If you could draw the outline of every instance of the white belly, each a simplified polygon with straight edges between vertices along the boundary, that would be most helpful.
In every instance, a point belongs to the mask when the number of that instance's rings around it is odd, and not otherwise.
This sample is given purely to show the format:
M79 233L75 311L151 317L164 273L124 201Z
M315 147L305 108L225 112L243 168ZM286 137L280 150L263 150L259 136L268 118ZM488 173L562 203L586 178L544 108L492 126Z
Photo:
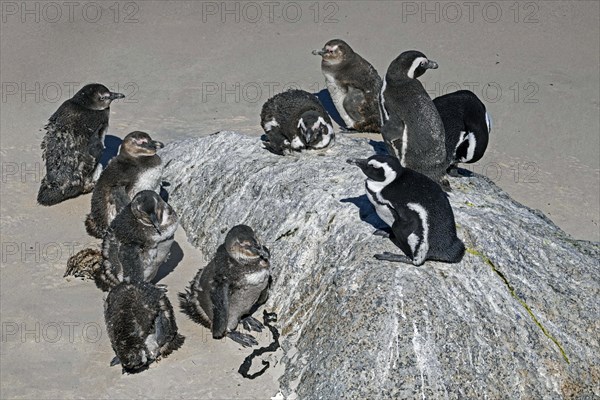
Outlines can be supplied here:
M347 93L341 88L340 88L335 79L332 75L328 74L324 74L326 79L326 85L331 97L334 104L337 110L344 121L348 128L353 128L356 121L353 120L346 112L344 108L343 103Z
M131 190L129 194L130 198L132 198L141 191L146 190L151 190L160 193L160 189L162 177L162 164L154 168L145 171L139 176L137 181Z

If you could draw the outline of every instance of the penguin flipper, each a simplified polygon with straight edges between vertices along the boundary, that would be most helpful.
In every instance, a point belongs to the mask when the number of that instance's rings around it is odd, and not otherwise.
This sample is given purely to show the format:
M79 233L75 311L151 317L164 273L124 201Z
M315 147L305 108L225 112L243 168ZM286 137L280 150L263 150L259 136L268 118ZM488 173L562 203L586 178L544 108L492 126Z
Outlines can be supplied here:
M349 86L346 96L344 97L343 104L344 109L349 116L355 121L360 121L364 120L364 116L360 112L366 100L365 94L362 90Z
M178 293L179 304L181 311L189 317L195 322L200 324L206 328L211 329L212 323L204 311L201 307L195 292L190 289L186 289L185 292Z
M116 213L117 214L131 202L131 201L125 187L121 185L114 188L112 192Z
M406 132L406 126L403 120L398 120L392 119L387 121L381 129L381 133L384 141L386 145L389 155L395 156L398 160L402 161L403 141L403 137Z
M213 307L212 334L214 339L221 339L226 335L229 316L229 286L227 282L223 281L217 282L216 286L211 293L211 299Z
M139 254L139 249L136 245L130 244L124 244L119 247L118 255L123 271L123 279L128 278L130 282L139 282L144 281L144 264Z
M418 216L413 212L409 212L403 208L393 209L390 207L392 214L394 217L394 222L391 228L393 233L393 234L390 238L395 245L398 246L407 257L412 260L414 251L411 245L409 237L419 231L421 222Z

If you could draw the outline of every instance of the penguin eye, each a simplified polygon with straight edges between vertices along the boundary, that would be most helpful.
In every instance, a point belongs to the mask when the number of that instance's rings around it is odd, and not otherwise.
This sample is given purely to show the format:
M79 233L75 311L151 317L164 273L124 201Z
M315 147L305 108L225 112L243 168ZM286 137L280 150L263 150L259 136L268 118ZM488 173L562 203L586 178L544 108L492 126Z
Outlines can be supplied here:
M419 64L424 67L427 63L427 61L423 61Z

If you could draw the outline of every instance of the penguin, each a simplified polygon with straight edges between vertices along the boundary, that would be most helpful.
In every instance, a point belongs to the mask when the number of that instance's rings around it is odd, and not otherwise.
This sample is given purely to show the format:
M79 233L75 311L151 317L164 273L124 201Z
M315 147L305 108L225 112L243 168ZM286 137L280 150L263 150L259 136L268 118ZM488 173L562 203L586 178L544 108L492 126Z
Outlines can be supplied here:
M165 357L182 346L185 340L184 336L178 333L173 308L166 294L166 289L157 287L147 282L122 282L110 290L104 304L104 314L107 331L113 349L116 355L111 362L110 366L121 364L123 373L138 373L148 368L151 363Z
M150 190L160 193L162 173L162 164L160 156L156 154L157 150L164 147L163 143L153 140L146 132L134 131L125 137L120 147L118 155L112 159L100 176L93 191L91 202L91 211L88 215L85 222L86 230L93 237L102 238L112 221L120 210L130 203L134 196L139 192L145 190Z
M251 228L244 225L239 225L232 228L226 236L225 241L218 249L215 256L204 269L200 269L185 292L179 293L180 309L194 321L212 330L213 338L218 339L226 336L245 347L258 344L253 336L235 330L241 321L247 330L262 331L263 325L257 320L250 316L253 311L267 300L270 280L270 254L267 248L259 242Z
M457 163L473 163L479 161L483 156L486 150L492 126L492 120L481 100L473 92L466 90L461 90L432 99L438 111L444 125L446 144L446 151L450 158L450 164L448 168L449 175L458 176Z
M368 198L375 208L378 215L391 229L391 235L382 231L375 232L376 234L389 237L402 251L404 255L386 253L374 255L377 259L397 262L410 263L416 266L421 265L427 260L455 263L460 262L465 252L464 243L457 237L454 216L446 194L437 183L426 176L401 165L397 158L387 155L376 155L366 159L348 159L347 162L358 166L367 177L365 185Z
M267 139L264 143L266 149L275 154L282 155L288 154L294 151L300 151L304 149L323 149L333 144L335 136L331 121L329 116L316 96L302 90L293 89L276 95L271 98L263 105L261 113L261 125L265 132Z
M442 185L446 190L450 190L449 184L445 177L446 170L450 163L446 151L444 126L440 116L433 102L418 79L427 69L437 69L439 64L430 60L422 53L418 51L407 51L400 54L389 66L380 95L380 102L382 125L382 136L388 149L389 154L397 157L403 167L410 168L427 176Z
M345 42L339 39L334 39L327 42L322 49L312 51L312 55L318 55L322 56L321 69L326 79L326 85L336 108L347 127L360 132L380 132L380 123L378 98L382 85L382 80L374 67L357 53Z
M144 281L148 282L154 279L161 264L168 258L178 224L178 217L174 210L155 191L145 190L135 195L130 204L124 208L120 212L112 222L104 238L102 246L102 266L95 274L95 283L101 290L106 291L123 281L136 282Z
M38 203L45 206L50 206L91 191L102 170L100 161L104 148L104 139L108 126L111 101L126 97L120 93L112 92L102 84L88 84L83 87L70 99L66 100L50 118L48 123L45 127L46 133L41 143L42 157L45 162L46 174L42 179L37 198Z

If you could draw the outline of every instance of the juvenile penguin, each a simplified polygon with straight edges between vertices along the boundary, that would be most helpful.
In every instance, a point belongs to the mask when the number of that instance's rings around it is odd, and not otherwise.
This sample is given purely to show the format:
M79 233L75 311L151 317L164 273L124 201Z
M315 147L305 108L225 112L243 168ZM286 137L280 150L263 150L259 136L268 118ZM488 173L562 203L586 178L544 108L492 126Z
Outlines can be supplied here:
M330 118L316 96L302 90L289 90L272 97L264 104L261 113L261 123L268 140L264 142L265 148L275 154L282 155L305 149L322 149L332 144L335 136Z
M474 163L482 158L486 150L492 125L491 118L487 112L485 106L473 92L466 90L462 90L438 97L433 100L443 122L446 141L446 151L450 159L450 165L448 171L451 175L457 176L457 163Z
M145 190L150 190L160 193L162 170L161 158L156 154L157 149L164 147L162 143L154 140L145 132L136 131L127 135L124 139L117 156L111 160L107 167L102 173L93 191L91 202L91 211L86 218L85 225L89 235L102 239L110 224L120 210L130 203L134 196L139 192Z
M267 300L270 277L270 255L268 249L258 241L252 229L244 225L237 225L229 231L223 244L218 248L215 256L206 267L198 272L185 293L179 293L180 308L193 320L212 330L213 338L220 339L226 335L246 348L258 343L253 336L236 331L240 320L248 330L262 331L263 326L260 322L250 316L251 312Z
M389 237L402 251L405 255L387 253L375 255L376 259L421 265L427 260L456 263L462 259L465 249L463 243L457 236L453 212L446 195L438 184L424 175L410 169L402 167L400 163L395 157L386 155L376 155L366 159L348 159L348 163L358 165L366 176L366 192L378 215L391 229L392 233Z
M166 294L166 290L145 282L123 282L111 289L104 304L104 312L106 327L111 344L116 356L111 362L111 366L120 363L122 367L123 373L136 373L145 370L151 363L169 355L173 351L181 347L185 339L178 331L172 306Z
M135 282L150 281L155 277L160 266L168 257L174 238L174 234L178 226L178 218L174 210L154 191L146 190L136 194L130 204L123 209L112 222L104 238L102 249L103 262L95 277L96 285L101 289L105 291L123 281Z
M321 69L326 79L327 88L337 110L348 128L361 132L380 132L380 122L378 100L378 96L382 86L381 78L373 66L358 54L345 42L339 39L334 39L327 42L322 49L313 50L313 54L322 56Z
M445 175L449 162L446 151L444 127L439 114L433 102L418 79L427 69L434 69L438 67L437 63L427 59L423 53L416 51L406 51L399 55L389 66L381 92L380 101L382 124L382 134L390 155L394 155L399 159L402 166L412 169L425 175L449 189Z
M116 99L125 98L123 94L109 91L106 87L100 84L88 84L82 88L70 99L65 101L50 118L48 123L45 127L46 133L41 144L42 157L45 162L46 174L42 179L37 198L39 204L49 206L57 204L63 201L91 191L102 170L100 161L104 148L104 139L108 126L111 102Z

